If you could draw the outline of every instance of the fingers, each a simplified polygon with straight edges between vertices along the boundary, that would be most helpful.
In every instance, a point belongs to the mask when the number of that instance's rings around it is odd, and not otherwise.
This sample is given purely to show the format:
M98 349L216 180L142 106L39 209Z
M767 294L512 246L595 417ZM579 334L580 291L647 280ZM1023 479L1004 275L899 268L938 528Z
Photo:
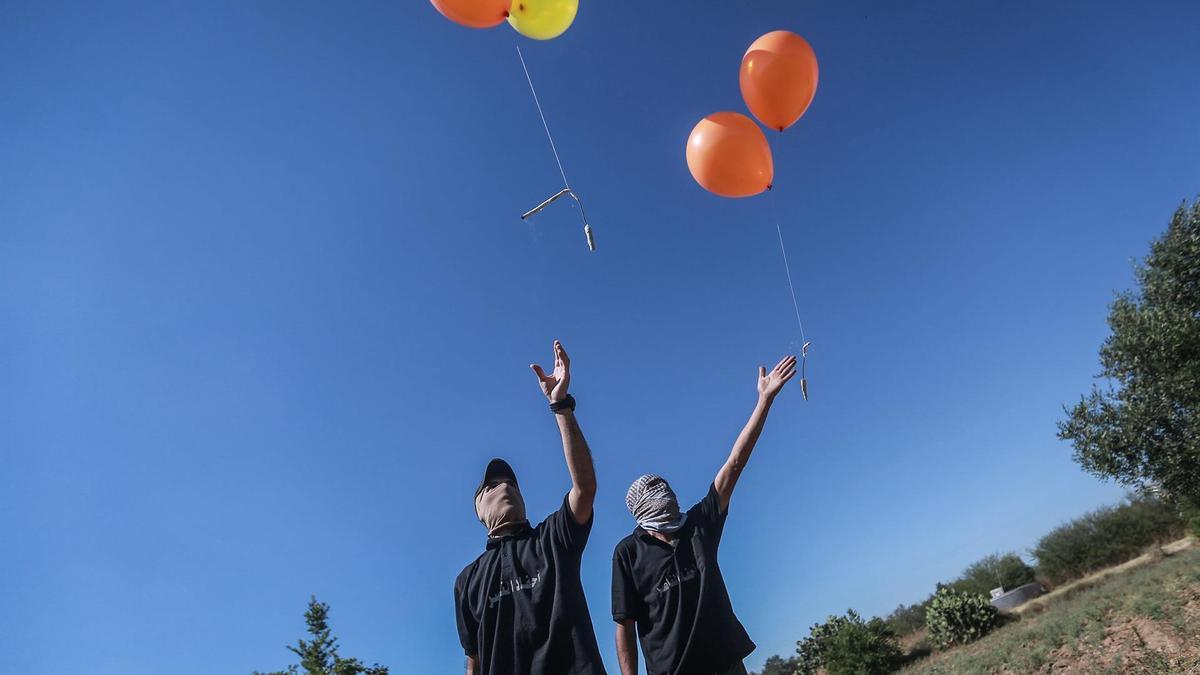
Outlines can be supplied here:
M782 384L784 384L794 377L798 373L794 366L793 368L788 369L779 375L779 378Z
M785 358L775 367L775 374L785 382L795 374L797 369L797 360L793 355Z
M531 368L540 381L546 381L549 379L545 373L540 365L536 364L531 364Z
M766 371L765 367L761 366L759 368L759 378L762 379L766 377Z
M794 358L786 358L778 364L773 371L773 375L785 382L796 371L796 362Z
M554 349L556 360L560 361L565 365L569 365L570 360L564 348L560 342L556 340L554 343Z

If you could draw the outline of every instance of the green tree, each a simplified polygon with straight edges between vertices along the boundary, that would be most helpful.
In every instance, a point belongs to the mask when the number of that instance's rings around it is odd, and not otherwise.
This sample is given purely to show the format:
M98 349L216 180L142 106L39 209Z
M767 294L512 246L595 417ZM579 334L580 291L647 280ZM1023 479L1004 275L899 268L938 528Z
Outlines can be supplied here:
M1184 508L1183 515L1194 536L1200 537L1200 503L1193 502Z
M958 580L950 584L953 589L974 594L988 595L992 589L999 587L1010 590L1035 581L1035 571L1015 553L1007 553L1002 555L994 554L985 557L969 566Z
M1037 559L1037 572L1051 584L1060 584L1086 575L1099 569L1124 562L1143 553L1147 547L1175 539L1183 535L1188 525L1175 506L1152 496L1130 494L1126 503L1097 509L1056 528L1042 537L1031 551Z
M1176 211L1165 234L1151 244L1150 254L1135 270L1139 291L1120 293L1110 307L1108 322L1112 332L1100 349L1101 374L1106 387L1094 386L1059 424L1059 437L1073 443L1075 460L1091 473L1139 488L1151 488L1169 498L1200 506L1200 198L1189 206L1185 203Z
M797 671L797 664L795 658L784 659L777 655L768 658L762 671L756 675L796 675Z
M797 674L810 675L822 669L830 675L880 675L891 672L898 668L903 657L896 636L882 619L875 617L868 621L863 621L860 615L852 609L844 616L829 616L825 623L814 625L810 631L810 636L798 642L796 662Z
M899 636L906 636L925 628L925 618L927 606L932 599L932 595L924 601L910 605L901 604L887 616L885 620L889 628Z
M1035 569L1024 562L1018 554L1011 553L989 555L970 565L959 578L947 584L938 583L937 588L948 587L958 591L976 594L988 595L992 589L999 587L1009 590L1037 581ZM901 604L885 618L889 628L899 636L909 635L926 627L927 610L935 596L931 595L923 601L906 606Z
M337 639L333 636L328 624L329 605L318 601L312 596L305 614L307 632L313 637L309 641L299 639L297 645L286 647L300 658L300 665L288 665L286 670L267 673L254 672L253 675L298 675L302 672L306 675L388 675L388 668L377 664L369 667L364 665L357 659L340 657L338 653Z

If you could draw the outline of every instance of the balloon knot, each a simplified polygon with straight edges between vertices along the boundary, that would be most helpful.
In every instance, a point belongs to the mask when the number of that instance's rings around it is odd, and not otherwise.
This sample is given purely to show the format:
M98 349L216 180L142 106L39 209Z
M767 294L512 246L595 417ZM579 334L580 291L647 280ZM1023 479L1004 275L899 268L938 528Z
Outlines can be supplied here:
M506 18L510 17L510 14L507 10L503 12L503 16Z
M768 190L772 190L773 188L773 184L769 184L766 189Z

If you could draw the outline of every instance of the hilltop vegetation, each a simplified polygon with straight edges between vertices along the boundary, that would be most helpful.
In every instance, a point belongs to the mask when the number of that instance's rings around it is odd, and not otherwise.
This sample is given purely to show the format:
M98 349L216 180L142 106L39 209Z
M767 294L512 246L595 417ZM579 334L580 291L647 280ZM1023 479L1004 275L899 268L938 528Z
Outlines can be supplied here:
M1137 492L1126 503L1093 511L1048 533L1031 549L1032 567L1015 553L989 556L968 567L957 580L938 584L926 600L896 609L884 620L862 621L853 610L812 627L793 658L770 658L762 675L790 675L823 669L830 673L887 673L896 668L898 637L929 635L938 646L976 644L953 649L954 658L936 656L913 672L1033 672L1047 663L1092 662L1117 672L1175 672L1190 656L1189 649L1169 648L1179 640L1194 647L1200 644L1195 615L1200 611L1200 572L1196 571L1197 553L1186 554L1153 572L1143 570L1092 592L1089 600L1065 604L1029 624L1024 621L979 640L1002 622L994 621L985 595L990 588L1012 588L1034 580L1051 589L1133 558L1190 530L1200 535L1200 198L1177 208L1164 234L1151 243L1149 254L1134 268L1138 289L1118 294L1108 311L1110 334L1100 349L1100 383L1071 407L1059 425L1059 437L1073 445L1075 460L1088 472L1126 485ZM931 652L922 639L909 639L909 663ZM1125 645L1129 633L1137 637L1133 648ZM1130 578L1138 578L1150 588L1137 587Z
M1068 584L1102 568L1136 558L1147 550L1184 536L1189 531L1189 515L1179 507L1154 497L1129 495L1124 503L1094 510L1045 534L1030 551L1035 563L1030 565L1015 553L989 555L967 567L958 578L938 585L926 600L898 608L885 619L862 620L853 610L811 627L809 636L799 641L796 655L789 658L771 657L760 675L790 675L816 672L823 668L832 675L843 673L888 673L915 662L933 652L924 636L930 616L937 617L940 643L948 645L970 642L1005 622L986 620L979 608L986 604L988 590L998 587L1009 589L1035 581L1050 589ZM946 640L945 615L933 602L939 594L954 597L954 606L975 607L969 626L959 615L951 620L960 624L961 632ZM909 646L907 657L899 655L901 640Z
M1027 616L997 630L976 643L919 661L901 672L919 675L986 673L1114 673L1159 674L1200 672L1200 663L1200 549L1193 548L1152 565L1109 577L1093 586L1085 586L1051 604L1043 612Z

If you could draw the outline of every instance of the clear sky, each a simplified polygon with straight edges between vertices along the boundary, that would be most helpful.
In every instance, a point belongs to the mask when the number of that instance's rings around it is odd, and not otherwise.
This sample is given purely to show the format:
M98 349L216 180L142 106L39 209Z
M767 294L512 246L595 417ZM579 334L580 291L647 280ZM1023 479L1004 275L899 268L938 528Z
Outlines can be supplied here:
M662 472L688 504L700 499L753 405L756 368L799 346L768 198L725 200L702 191L687 174L683 145L693 124L710 111L744 110L736 81L741 53L758 34L784 27L806 36L821 61L821 84L809 113L783 136L773 135L778 206L810 340L810 402L785 389L734 499L721 557L736 611L759 646L748 665L791 650L813 622L850 607L878 615L924 596L985 553L1027 549L1049 527L1122 495L1079 470L1054 432L1062 408L1091 386L1111 293L1132 283L1130 268L1181 201L1200 192L1198 3L891 2L582 2L577 22L560 40L522 43L572 183L584 197L600 249L588 254L573 210L561 203L524 225L517 216L561 186L506 26L475 32L447 22L426 2L0 2L0 561L0 672L118 675L242 673L286 665L310 593L330 603L344 653L406 673L460 673L451 591L454 575L484 547L470 500L486 459L504 455L518 471L532 517L546 516L570 487L555 427L527 364L547 360L555 337L571 351L581 424L592 446L601 488L582 574L597 632L612 672L611 547L633 527L622 498L633 477Z

